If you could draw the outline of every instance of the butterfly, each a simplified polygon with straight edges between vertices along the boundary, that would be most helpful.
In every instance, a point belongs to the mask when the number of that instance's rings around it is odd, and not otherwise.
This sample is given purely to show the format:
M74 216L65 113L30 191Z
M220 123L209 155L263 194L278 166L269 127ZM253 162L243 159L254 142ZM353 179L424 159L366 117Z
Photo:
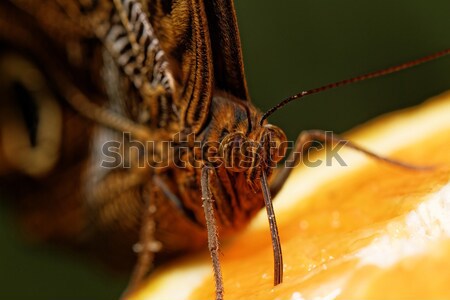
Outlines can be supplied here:
M9 120L2 126L19 139L9 138L6 152L13 168L29 175L19 183L28 185L22 196L24 222L45 239L60 241L90 252L102 253L103 259L126 267L135 260L134 253L138 253L137 264L130 285L132 290L151 269L151 264L181 253L202 249L208 246L213 260L217 299L224 298L219 260L218 235L224 237L242 229L264 205L267 209L274 248L274 284L281 284L283 268L281 250L271 199L281 188L292 168L286 168L272 175L275 166L286 154L287 138L281 129L267 122L267 117L287 102L322 90L366 78L360 77L305 92L290 98L264 114L251 103L244 73L242 54L233 2L224 0L207 1L69 0L49 1L13 0L1 4L1 38L8 47L2 60L7 78L4 88L13 100L7 103ZM305 145L314 140L323 141L328 137L323 131L305 131L298 139L290 161L295 165L300 161ZM16 65L28 72L15 72ZM355 145L347 145L375 156ZM401 68L422 62L416 61ZM20 128L18 133L10 128Z

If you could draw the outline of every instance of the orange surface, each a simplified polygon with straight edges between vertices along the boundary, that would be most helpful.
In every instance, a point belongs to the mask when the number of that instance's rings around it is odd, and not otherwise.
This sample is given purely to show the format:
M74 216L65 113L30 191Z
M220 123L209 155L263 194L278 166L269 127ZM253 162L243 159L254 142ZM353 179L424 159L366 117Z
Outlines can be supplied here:
M437 299L450 298L450 214L450 168L450 92L418 108L383 117L354 131L348 138L380 153L417 165L435 165L434 169L426 171L410 171L368 159L350 150L341 152L349 167L332 166L309 169L302 166L292 174L286 186L274 202L277 215L284 257L284 283L273 288L273 262L269 231L265 217L262 212L247 229L231 240L223 243L221 258L226 300L251 299L277 300L324 299ZM214 285L208 253L202 253L172 263L156 272L145 287L131 299L193 299L214 299Z

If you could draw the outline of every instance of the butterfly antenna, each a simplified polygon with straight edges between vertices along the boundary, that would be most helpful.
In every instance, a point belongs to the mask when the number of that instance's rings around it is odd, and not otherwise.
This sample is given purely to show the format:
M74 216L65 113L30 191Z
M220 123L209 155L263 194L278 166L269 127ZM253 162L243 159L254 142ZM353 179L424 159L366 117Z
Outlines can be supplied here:
M273 251L274 261L274 284L275 286L283 282L283 259L281 245L276 220L269 188L266 175L264 171L263 171L260 178L261 182L262 191L266 209L271 235Z
M395 66L351 78L339 81L332 83L316 88L301 92L295 95L289 97L285 99L267 111L262 117L260 121L260 125L262 125L264 121L276 111L291 102L295 100L300 99L306 96L314 94L327 90L343 86L361 81L378 77L397 72L406 69L431 61L442 57L450 54L450 48L409 62L408 62Z

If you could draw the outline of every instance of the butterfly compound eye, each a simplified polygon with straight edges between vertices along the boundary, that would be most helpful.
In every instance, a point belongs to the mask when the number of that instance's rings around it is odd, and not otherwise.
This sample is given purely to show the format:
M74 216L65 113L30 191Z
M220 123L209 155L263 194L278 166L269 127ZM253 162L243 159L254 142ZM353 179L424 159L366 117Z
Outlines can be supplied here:
M280 128L270 124L268 124L263 127L268 131L269 135L270 143L270 158L272 162L277 163L285 157L287 149L287 138L285 134Z

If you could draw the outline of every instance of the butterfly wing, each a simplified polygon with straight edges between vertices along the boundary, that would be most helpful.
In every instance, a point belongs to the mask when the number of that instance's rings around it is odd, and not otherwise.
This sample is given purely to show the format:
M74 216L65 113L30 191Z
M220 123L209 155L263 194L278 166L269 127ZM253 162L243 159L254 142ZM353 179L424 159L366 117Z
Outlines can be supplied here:
M242 100L249 100L248 92L244 74L240 42L235 13L232 1L224 0L207 1L199 0L181 0L173 1L155 0L148 2L149 19L154 31L169 62L169 68L174 80L174 101L181 110L182 126L191 128L195 132L200 131L208 117L214 89L223 90Z
M235 10L233 1L227 0L218 0L214 1L205 1L208 18L210 36L213 54L214 80L216 88L227 92L239 99L246 101L250 101L244 70L241 46Z

